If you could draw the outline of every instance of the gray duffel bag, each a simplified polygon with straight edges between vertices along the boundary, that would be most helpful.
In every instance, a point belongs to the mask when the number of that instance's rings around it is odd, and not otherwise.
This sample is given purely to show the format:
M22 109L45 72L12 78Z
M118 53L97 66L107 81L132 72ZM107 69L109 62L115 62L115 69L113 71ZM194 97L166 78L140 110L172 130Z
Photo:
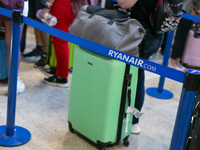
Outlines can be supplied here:
M128 18L127 14L114 10L110 10L102 8L98 6L89 5L84 5L80 10L77 16L72 24L70 28L70 33L72 34L83 38L100 44L132 55L138 56L138 46L141 42L142 41L145 34L145 30L143 27L137 20Z

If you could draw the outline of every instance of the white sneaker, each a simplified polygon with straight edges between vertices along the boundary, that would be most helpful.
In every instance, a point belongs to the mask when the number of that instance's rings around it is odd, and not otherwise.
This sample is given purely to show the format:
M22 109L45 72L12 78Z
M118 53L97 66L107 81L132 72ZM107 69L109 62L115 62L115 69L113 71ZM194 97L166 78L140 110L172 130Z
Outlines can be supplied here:
M25 85L22 80L18 77L17 82L17 94L23 93L25 90Z
M139 134L141 131L140 127L138 123L134 124L133 124L131 128L131 133L134 134Z

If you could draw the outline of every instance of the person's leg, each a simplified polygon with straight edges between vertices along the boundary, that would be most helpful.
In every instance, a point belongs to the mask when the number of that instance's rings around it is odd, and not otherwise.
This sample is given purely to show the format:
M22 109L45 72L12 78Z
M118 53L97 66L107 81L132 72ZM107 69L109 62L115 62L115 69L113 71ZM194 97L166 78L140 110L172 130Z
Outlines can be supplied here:
M52 42L54 46L56 58L57 63L56 64L56 74L51 77L48 77L44 79L45 83L56 86L64 87L68 87L68 82L67 80L69 68L69 49L68 42L59 38L52 36Z
M67 81L68 74L69 68L69 49L68 42L59 38L52 36L52 42L54 46L57 64L56 65L56 75L51 77L47 78L44 79L46 83L53 85L59 86L66 87L68 86ZM61 30L65 32L68 32L69 30L69 26L72 21L72 17L73 19L75 17L71 10L72 9L70 4L69 1L58 0L56 1L55 1L51 9L50 13L55 16L57 17L57 23L54 27Z
M24 26L24 23L21 23L21 30L20 37L20 41L21 43L22 34ZM20 68L21 55L21 50L20 52L21 47L19 47L19 66Z
M30 52L24 55L24 57L39 56L41 56L43 49L43 45L41 36L40 32L42 31L39 30L34 28L35 37L36 43L36 47ZM41 4L41 0L30 0L29 3L29 18L36 20L36 21L40 21L36 16L36 15L37 10L44 8L45 7Z
M188 34L188 33L192 26L192 21L182 18L178 26L177 31L175 36L175 40L173 45L172 47L171 58L175 59L177 58L181 58L183 53L184 47Z
M10 48L11 44L11 37L12 23L11 21L7 21L3 22L5 23L5 39L7 51L7 64L9 69L10 63L10 53L11 49L10 51L11 46ZM19 67L20 65L20 60L21 58L20 55L21 57L20 53L21 53L19 50ZM24 24L22 22L21 27L21 34L23 29ZM20 35L20 39L21 41L21 37Z
M9 69L10 63L10 53L11 55L10 51L11 53L10 47L11 49L11 32L12 22L10 21L6 21L4 22L5 26L5 38L7 49L7 64ZM17 85L17 93L21 93L25 91L25 85L19 77L18 76ZM21 59L20 55L21 57L20 51L20 47L19 49L19 63L18 68L20 65L20 57ZM24 24L21 24L21 34L23 29ZM20 39L21 41L21 36Z
M48 41L48 34L44 32L40 31L39 30L39 35L43 46L43 50L41 56L41 58L35 63L35 67L42 67L46 65L47 63L47 59L46 61L47 57L46 59L47 55Z
M25 50L26 44L26 37L27 25L25 24L22 31L22 36L20 44L21 48L20 49L22 56Z
M10 63L10 52L11 38L11 30L12 22L10 21L4 21L5 29L5 39L7 51L7 63L9 69Z
M183 53L185 44L187 39L188 33L192 26L192 21L182 18L178 26L177 31L175 36L175 40L173 45L172 48L171 54L169 62L168 67L173 68L180 71L184 71L187 69L180 64L180 63Z
M146 29L146 34L144 38L144 43L142 42L139 46L140 57L142 57L146 59L149 59L150 56L157 52L161 45L163 40L164 36L163 34L157 35L158 34L153 34L149 31L151 30ZM139 72L137 88L136 95L135 104L135 108L137 108L140 112L144 103L145 93L145 75L144 70L140 70ZM138 125L139 121L139 119L133 116L133 120L132 123L133 125L131 129L131 133L137 134L140 133L140 126Z
M43 50L42 39L40 35L40 30L34 28L35 37L36 43L36 47L30 52L26 54L24 54L24 58L25 57L40 56L41 55Z
M68 77L69 65L69 49L68 42L58 38L54 37L52 37L52 41L54 45L56 58L57 62L56 67L56 74L61 77L63 78L67 78Z
M145 83L145 75L144 70L140 70L139 72L140 72L139 74L137 86L136 97L135 104L135 108L137 108L140 112L141 110L144 102L145 96L145 88L144 83L145 85L144 81ZM140 133L141 130L139 124L139 118L136 118L134 115L133 117L132 124L131 133L136 134Z
M165 32L164 35L163 43L162 43L160 52L163 56L164 54L165 48L168 34L168 32Z
M41 45L43 49L42 50L41 55L40 53L41 58L36 62L34 66L37 67L42 67L46 65L47 64L46 57L47 53L48 41L48 34L42 31L40 31L38 30L36 34L38 34L37 36L37 40L39 40L35 42L37 42L37 48L40 44ZM44 8L45 7L41 4L41 0L36 0L35 3L35 7L36 11ZM37 16L36 19L38 20Z
M20 44L21 48L20 49L21 55L23 55L26 45L26 36L27 26L29 26L25 24L24 26L23 24L21 36L21 40ZM29 8L29 4L28 0L26 1L24 1L24 7L22 13L23 16L27 17L28 16Z
M35 28L34 29L35 37L37 47L38 46L42 46L40 47L44 46L42 44L42 40L40 32L41 32L41 31Z
M40 31L40 36L42 40L43 49L43 53L47 53L48 43L48 33Z
M144 84L145 80L145 75L144 70L139 70L141 71L139 76L138 79L137 88L136 97L135 106L140 112L143 105L145 96L145 88ZM133 115L133 119L132 124L135 124L139 122L139 119L134 116Z

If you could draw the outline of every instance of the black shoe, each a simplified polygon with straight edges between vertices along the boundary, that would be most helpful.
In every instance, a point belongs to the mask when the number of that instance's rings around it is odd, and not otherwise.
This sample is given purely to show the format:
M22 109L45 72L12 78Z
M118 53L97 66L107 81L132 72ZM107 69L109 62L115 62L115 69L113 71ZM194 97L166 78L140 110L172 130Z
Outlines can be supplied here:
M70 71L72 74L73 68L73 67L69 69L69 73Z
M36 62L34 67L37 68L38 67L42 67L46 65L47 64L46 57L46 53L43 53L41 56L40 60L37 61L39 62Z
M56 74L56 67L51 67L46 69L45 68L45 73L48 75L52 75Z
M30 52L26 54L22 55L25 57L39 56L42 54L42 49L38 49L36 48L34 49Z
M44 78L45 83L49 84L50 85L57 86L65 88L68 87L68 82L67 78L64 78L60 79L56 76L58 75L53 75L52 77L48 77Z

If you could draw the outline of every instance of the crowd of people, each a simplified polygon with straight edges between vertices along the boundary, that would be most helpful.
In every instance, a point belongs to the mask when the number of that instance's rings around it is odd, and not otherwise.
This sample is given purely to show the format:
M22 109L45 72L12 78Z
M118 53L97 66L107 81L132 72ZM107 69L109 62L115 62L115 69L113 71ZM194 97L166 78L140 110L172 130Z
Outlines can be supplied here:
M49 13L57 18L57 23L53 27L61 30L67 32L69 31L69 27L73 20L76 16L72 13L72 9L71 5L69 1L61 0L36 0L32 1L24 0L16 0L16 4L17 5L13 6L13 2L10 2L9 6L1 4L3 5L1 7L12 9L18 9L22 10L23 15L40 22L42 21L36 16L37 10L41 10L40 14L39 14L41 18L44 18L45 13ZM57 62L56 65L56 73L52 76L44 79L45 83L57 86L64 87L68 87L68 80L67 82L68 75L69 53L69 49L68 42L57 37L51 36ZM47 63L47 53L48 41L49 35L46 33L37 29L34 29L35 33L36 47L30 52L26 54L25 49L26 33L27 25L23 29L23 23L21 27L22 31L21 48L20 47L19 63L21 57L41 56L41 58L35 63L34 67L44 67ZM0 19L4 25L5 29L5 38L7 50L7 64L9 69L10 57L11 27L12 23L11 18L0 16ZM17 87L17 93L21 93L25 91L25 85L22 80L18 76ZM20 70L20 64L19 67ZM9 75L8 78L9 80Z
M53 27L69 33L69 27L71 23L72 23L76 16L72 12L72 8L70 2L67 0L28 0L15 0L20 2L21 5L14 7L23 11L23 15L31 18L38 21L41 21L36 15L37 10L42 10L40 14L40 18L44 18L45 13L49 13L53 15L57 18L57 24ZM44 78L44 82L51 85L62 87L68 87L69 58L69 49L68 42L54 36L51 36L53 45L55 50L55 54L57 62L56 67L56 73L50 77ZM146 42L145 45L145 59L149 59L150 56L158 51L162 44L164 36L164 34L153 34L146 18L141 10L137 0L117 0L118 4L124 9L132 8L131 14L131 18L136 18L144 27L146 31L146 34L144 38ZM175 37L174 43L172 47L171 58L168 66L175 69L182 71L187 69L181 65L181 59L184 47L184 44L187 38L187 34L191 27L193 22L185 19L181 19ZM21 40L21 50L22 54L20 54L19 59L21 57L41 56L41 58L35 63L34 67L42 67L47 64L47 60L48 34L40 30L34 29L35 33L36 47L30 52L26 54L24 43L25 43L26 31L27 25L23 29L23 24L22 26L23 36ZM139 110L141 110L144 102L145 97L145 77L144 70L140 70L140 75L138 79L137 92L136 96L135 107ZM4 22L5 30L5 38L7 49L7 63L9 68L10 56L11 22L10 18L0 16L0 19ZM139 119L133 117L132 133L136 134L140 133ZM154 1L156 0L143 0L144 7L148 8L147 10L150 15L151 10L152 12ZM21 93L25 91L25 85L18 76L17 87L17 93ZM192 10L188 2L191 0L186 0L185 0L184 4L183 11L190 14ZM192 6L197 10L199 10L200 1L196 0L192 0ZM116 2L106 1L106 7L111 6ZM142 47L143 46L139 45L140 56ZM153 45L150 43L154 43Z

